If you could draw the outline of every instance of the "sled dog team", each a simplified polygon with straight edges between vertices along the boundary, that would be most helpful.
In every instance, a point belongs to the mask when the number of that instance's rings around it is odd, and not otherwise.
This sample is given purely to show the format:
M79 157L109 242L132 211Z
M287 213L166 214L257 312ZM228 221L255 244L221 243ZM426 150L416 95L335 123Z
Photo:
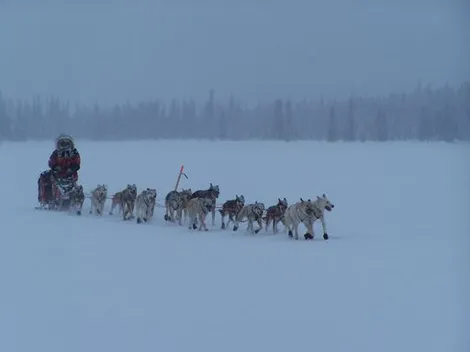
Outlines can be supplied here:
M267 208L260 202L245 204L244 195L236 195L235 199L227 200L219 210L221 217L221 228L224 229L233 222L233 231L237 231L241 222L248 222L247 230L253 234L257 234L263 227L264 220L266 232L271 224L273 233L278 233L278 223L282 223L289 236L299 240L298 226L302 224L308 229L303 238L310 240L314 238L314 230L313 225L315 221L320 220L323 230L323 237L326 241L328 237L324 215L325 211L330 211L335 207L324 194L313 201L300 198L299 202L289 205L286 198L278 199L277 203ZM165 210L164 220L171 222L176 222L182 226L183 222L188 223L188 228L208 231L205 219L210 212L212 216L212 226L215 226L216 202L220 194L219 186L211 183L208 189L192 192L190 188L179 191L170 191L165 198ZM138 195L136 184L128 184L126 188L112 196L110 215L118 208L124 220L136 219L137 223L148 222L153 218L157 194L156 189L146 188ZM103 184L96 187L91 194L91 205L90 214L103 215L104 206L108 195L107 186ZM254 230L254 223L258 225ZM224 222L228 216L228 222Z

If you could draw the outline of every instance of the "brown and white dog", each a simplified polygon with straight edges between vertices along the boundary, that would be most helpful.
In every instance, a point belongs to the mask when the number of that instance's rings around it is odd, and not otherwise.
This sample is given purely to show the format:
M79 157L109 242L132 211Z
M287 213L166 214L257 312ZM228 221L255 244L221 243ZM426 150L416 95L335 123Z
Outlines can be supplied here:
M273 233L277 233L278 231L277 225L280 222L284 215L286 210L288 207L288 203L285 197L282 201L279 197L278 199L278 203L267 208L265 220L266 222L265 228L267 233L270 224L272 221L273 227Z
M126 188L123 190L114 194L112 198L112 206L110 211L110 215L112 215L114 210L116 206L118 206L122 215L124 220L126 220L134 218L134 214L133 216L135 202L137 195L137 188L135 184L128 184Z
M167 221L175 222L173 221L178 220L179 225L182 225L182 220L183 216L182 215L187 203L190 198L192 194L191 189L183 189L180 191L170 191L165 198L165 204L166 212L164 218ZM185 210L185 221L187 214ZM176 211L176 216L174 215Z
M191 198L207 198L212 199L212 211L211 209L212 217L212 225L214 228L215 224L215 217L216 205L216 201L219 196L220 192L219 185L213 185L211 182L210 185L208 189L206 190L198 190L193 193L192 192Z
M236 195L236 198L227 201L222 205L222 209L218 210L221 215L221 228L224 229L231 223L229 222L235 223L235 219L238 214L243 207L245 203L245 200L243 195L240 196ZM229 218L227 224L225 224L225 217L228 216Z

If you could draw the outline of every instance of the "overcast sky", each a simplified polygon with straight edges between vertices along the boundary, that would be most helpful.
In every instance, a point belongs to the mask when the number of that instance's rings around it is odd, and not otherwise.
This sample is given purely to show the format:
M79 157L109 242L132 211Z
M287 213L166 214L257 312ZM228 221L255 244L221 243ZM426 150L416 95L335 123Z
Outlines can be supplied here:
M190 97L204 100L212 87L220 98L226 98L230 93L247 102L277 98L316 98L321 95L340 98L355 95L373 95L414 89L419 81L436 86L446 84L456 85L470 77L470 1L466 0L270 0L134 0L130 1L96 0L0 0L0 88L6 96L14 98L29 98L35 94L54 94L78 103L99 102L105 104L154 98Z

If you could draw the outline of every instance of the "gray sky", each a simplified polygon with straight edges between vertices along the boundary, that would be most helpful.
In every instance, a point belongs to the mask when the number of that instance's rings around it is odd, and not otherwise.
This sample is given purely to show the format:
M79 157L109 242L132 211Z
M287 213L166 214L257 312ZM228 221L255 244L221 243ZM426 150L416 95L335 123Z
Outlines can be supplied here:
M456 85L470 77L470 0L359 0L355 1L337 0L136 0L129 1L97 0L0 0L0 88L5 95L14 98L29 98L35 94L52 94L81 103L99 102L104 104L153 98L191 97L197 100L206 98L212 86L218 97L225 98L231 93L247 103L274 98L316 98L320 95L341 98L351 95L373 95L413 89L420 80L434 86L446 84Z

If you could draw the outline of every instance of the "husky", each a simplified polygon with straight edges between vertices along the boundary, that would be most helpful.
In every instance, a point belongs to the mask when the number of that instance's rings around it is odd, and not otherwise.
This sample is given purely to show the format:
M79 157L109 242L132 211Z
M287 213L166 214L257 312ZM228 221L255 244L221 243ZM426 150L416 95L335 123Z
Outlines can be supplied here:
M182 217L185 206L192 194L191 189L183 189L179 192L177 191L173 191L169 192L165 198L165 204L166 212L164 218L167 222L168 221L174 222L177 218L179 225L182 225ZM185 210L185 219L187 214ZM176 213L176 219L175 216L175 211Z
M213 198L192 198L186 203L186 208L190 220L188 228L191 229L197 229L197 220L199 220L201 224L199 226L199 230L202 230L203 227L205 231L209 231L205 223L205 220L208 213L213 210Z
M279 197L278 199L278 203L267 208L266 215L265 221L266 221L265 229L267 233L268 229L268 228L272 220L273 226L273 233L277 233L278 231L277 225L280 222L284 215L286 210L288 207L288 203L285 197L282 201Z
M103 214L104 207L107 197L107 186L104 184L100 185L98 184L96 188L92 191L91 196L91 207L89 213L89 214L93 214L93 210L96 213L94 214L102 216Z
M256 234L263 228L262 221L263 214L265 210L265 206L262 202L256 202L252 204L244 205L237 215L235 221L234 228L233 226L233 231L237 231L239 227L239 223L245 218L247 219L248 223L247 230L254 234ZM259 224L259 228L255 230L253 228L253 222L255 221Z
M69 210L73 210L75 211L77 215L81 215L83 206L85 200L85 196L82 185L75 185L70 194L70 205Z
M113 216L113 211L117 205L122 215L124 220L126 220L134 218L134 214L133 216L135 202L137 195L137 188L135 184L128 184L126 188L121 191L116 193L112 198L112 206L109 214Z
M326 228L326 224L324 218L324 210L331 211L334 207L324 193L321 198L317 196L317 200L312 202L309 198L306 202L300 197L300 201L288 207L284 216L283 221L288 231L289 237L295 237L296 241L299 239L298 232L298 226L301 222L307 227L307 231L304 236L305 240L310 240L314 239L314 232L313 225L316 220L320 219L322 224L324 234L323 235L324 241L329 239Z
M153 216L156 203L156 199L157 195L156 189L146 188L148 189L144 190L137 196L135 204L136 210L136 218L137 223L141 223L142 221L147 222L151 220Z
M215 225L215 219L216 201L220 194L219 185L215 185L215 186L211 183L210 182L210 187L206 190L198 190L191 195L191 198L207 198L212 199L212 227L216 226Z
M243 207L245 203L245 200L243 195L240 196L236 195L236 198L227 201L222 205L222 209L218 210L221 215L221 228L224 229L231 223L229 222L235 223L235 218L239 212ZM224 220L227 215L229 218L227 223L226 225Z
M116 192L112 197L111 204L111 208L109 214L109 215L113 215L113 212L116 207L118 207L119 213L120 215L122 212L122 207L121 207L123 191L118 191L120 192Z

